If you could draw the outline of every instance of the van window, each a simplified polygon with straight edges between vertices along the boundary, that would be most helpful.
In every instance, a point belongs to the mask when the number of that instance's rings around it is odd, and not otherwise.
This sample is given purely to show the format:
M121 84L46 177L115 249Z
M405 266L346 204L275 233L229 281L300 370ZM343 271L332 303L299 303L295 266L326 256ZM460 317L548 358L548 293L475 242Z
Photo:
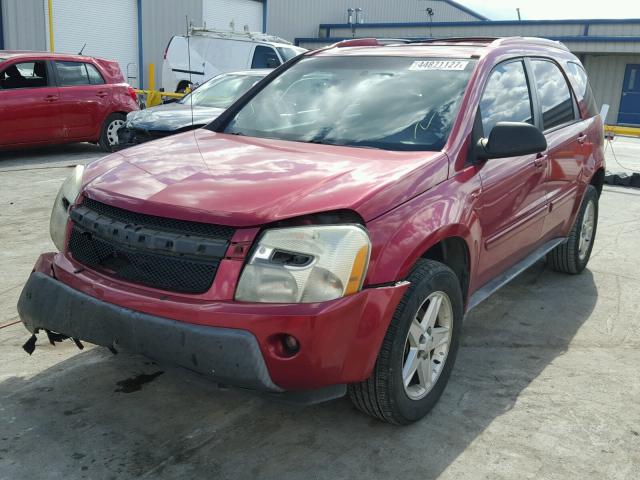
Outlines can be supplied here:
M277 47L277 49L280 55L284 62L286 62L297 56L300 52L297 51L292 48L284 47Z
M273 48L260 45L255 47L251 68L274 68L280 65L280 61L275 51Z
M532 103L523 61L515 61L497 65L491 74L480 102L480 110L485 138L489 136L490 132L497 123L503 121L533 123Z
M6 89L33 88L44 87L48 86L47 70L45 61L33 61L14 64L8 67L0 73L0 89Z
M568 85L564 76L557 65L551 61L539 59L532 59L531 63L535 80L536 89L540 103L542 114L543 129L547 130L566 123L571 122L575 119L574 102Z
M83 62L78 62L56 61L55 63L60 85L61 86L72 86L87 85L104 84L105 82L100 74L94 66Z
M595 116L599 113L594 95L586 72L582 66L573 62L567 62L567 73L574 83L575 88L575 92L579 100L585 102L587 108L587 112L589 117Z

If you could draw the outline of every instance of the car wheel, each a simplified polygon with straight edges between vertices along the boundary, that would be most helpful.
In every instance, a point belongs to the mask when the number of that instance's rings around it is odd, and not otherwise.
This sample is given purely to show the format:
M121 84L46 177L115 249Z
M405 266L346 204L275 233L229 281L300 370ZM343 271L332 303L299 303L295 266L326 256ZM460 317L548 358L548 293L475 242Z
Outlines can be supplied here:
M550 252L547 256L548 265L554 270L565 273L574 274L582 272L588 263L593 247L596 233L598 217L598 192L594 186L589 185L574 224L566 242L563 243Z
M384 339L371 377L363 382L349 385L348 391L353 404L362 412L386 422L399 425L412 423L422 418L434 407L445 387L454 364L459 344L463 312L463 298L458 278L450 268L438 262L422 259L417 263L408 279L411 285L398 305Z
M108 152L112 152L119 142L118 137L118 130L125 125L126 115L119 113L111 113L106 119L103 125L99 141L99 144L102 149Z

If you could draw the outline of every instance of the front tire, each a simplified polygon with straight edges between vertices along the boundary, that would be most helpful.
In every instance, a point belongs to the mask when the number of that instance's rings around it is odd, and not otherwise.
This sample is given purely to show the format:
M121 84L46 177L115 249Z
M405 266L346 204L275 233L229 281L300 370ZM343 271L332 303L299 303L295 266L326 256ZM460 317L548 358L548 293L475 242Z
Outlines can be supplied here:
M598 216L598 192L594 186L589 185L586 192L581 206L567 241L558 246L547 255L547 260L548 264L553 270L564 273L573 274L577 274L583 271L589 260L592 251L596 233Z
M121 113L113 113L108 116L103 124L99 140L99 144L102 149L108 152L112 152L119 142L117 131L124 126L127 117Z
M411 284L398 306L385 336L371 377L363 382L350 385L348 389L351 400L358 409L364 413L386 422L399 425L409 424L422 418L434 407L445 387L452 370L459 344L463 314L463 300L459 281L453 270L438 262L420 259L408 278Z

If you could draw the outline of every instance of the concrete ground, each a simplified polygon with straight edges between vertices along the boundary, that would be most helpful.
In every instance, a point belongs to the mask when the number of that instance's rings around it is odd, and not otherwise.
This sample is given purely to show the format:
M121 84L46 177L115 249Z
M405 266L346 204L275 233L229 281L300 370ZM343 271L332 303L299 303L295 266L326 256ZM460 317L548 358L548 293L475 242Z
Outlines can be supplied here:
M424 420L408 427L392 427L361 415L344 399L308 408L283 406L239 390L220 388L188 371L160 366L136 355L113 355L101 348L87 348L80 353L70 341L53 347L41 342L31 358L19 348L29 335L17 321L15 303L38 253L53 248L47 233L50 205L62 180L71 170L63 166L99 156L92 146L80 145L57 149L48 156L36 151L0 155L0 326L0 428L0 479L246 478L275 479L433 478L452 479L640 479L640 230L640 190L606 187L601 200L600 221L593 255L587 271L577 276L560 275L538 263L471 313L464 326L464 339L451 380L436 408Z

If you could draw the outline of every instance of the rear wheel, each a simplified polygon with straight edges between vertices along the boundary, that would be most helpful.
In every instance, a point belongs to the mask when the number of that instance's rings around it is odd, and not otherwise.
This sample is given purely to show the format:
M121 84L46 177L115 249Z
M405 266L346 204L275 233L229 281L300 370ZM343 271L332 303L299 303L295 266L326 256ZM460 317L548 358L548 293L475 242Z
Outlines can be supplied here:
M598 194L595 186L589 185L586 192L581 206L567 241L557 247L547 255L547 261L550 267L555 270L563 273L576 274L582 272L588 263L593 247L597 227L598 213Z
M102 149L108 152L112 152L119 142L118 137L118 130L124 126L126 117L123 113L111 113L106 119L103 125L99 141L99 144Z
M393 424L408 424L420 419L431 410L443 392L453 367L459 343L463 313L462 295L458 279L453 271L443 264L429 260L420 260L408 278L411 284L397 308L382 345L371 377L365 381L349 386L349 395L355 406L364 413Z

